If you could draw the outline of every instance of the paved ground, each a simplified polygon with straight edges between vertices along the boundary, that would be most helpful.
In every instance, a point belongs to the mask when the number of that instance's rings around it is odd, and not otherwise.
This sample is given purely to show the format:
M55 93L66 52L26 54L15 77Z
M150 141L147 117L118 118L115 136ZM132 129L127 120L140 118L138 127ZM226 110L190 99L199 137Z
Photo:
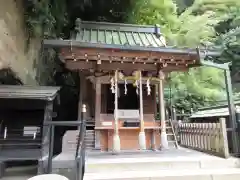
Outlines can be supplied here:
M30 166L26 167L20 167L8 168L6 171L4 177L0 180L26 180L31 177L35 176L37 173L37 168L34 166Z
M153 151L137 152L126 151L114 156L110 153L87 152L85 180L110 180L131 179L135 180L144 179L152 179L171 180L175 179L182 180L219 180L240 180L239 160L235 158L224 159L222 158L191 150L183 148L173 149L151 152Z
M125 162L130 161L135 161L133 162L140 161L144 161L144 159L147 161L151 160L152 161L167 160L167 159L171 160L173 159L177 160L188 159L188 160L193 159L205 159L212 160L221 159L221 158L203 153L183 148L181 148L177 150L173 149L162 151L153 152L153 151L138 152L134 151L135 152L128 151L122 152L118 155L114 155L113 156L111 152L102 153L104 152L98 153L100 152L88 152L86 155L87 164L90 163L96 163L105 161L110 162L114 162L123 161ZM37 174L37 168L33 166L26 166L28 167L24 167L10 168L6 170L5 176L0 180L26 180L31 177Z
M178 148L180 149L173 149L157 151L147 151L143 152L143 151L136 152L127 151L119 153L121 154L116 155L112 155L112 153L110 152L103 153L95 152L88 152L86 155L86 162L89 163L95 163L105 161L109 162L112 161L112 162L117 161L125 161L123 162L130 161L142 161L145 159L155 159L156 161L167 160L167 159L171 160L175 160L188 159L188 160L193 159L206 159L211 160L222 159L222 158L210 155L200 152L188 149L182 148Z

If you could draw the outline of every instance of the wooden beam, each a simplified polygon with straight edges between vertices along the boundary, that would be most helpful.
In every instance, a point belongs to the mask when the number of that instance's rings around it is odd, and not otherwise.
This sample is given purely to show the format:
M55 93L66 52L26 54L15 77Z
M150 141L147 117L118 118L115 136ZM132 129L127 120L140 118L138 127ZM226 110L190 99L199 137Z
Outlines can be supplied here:
M97 62L92 61L88 61L88 62L80 60L76 61L70 60L66 60L66 64L65 62L66 68L67 68L71 70L88 70L92 69L94 71L110 71L117 70L134 71L138 70L147 71L157 71L157 65L152 64L134 63L124 63L114 62L110 63L102 61L101 64L97 64ZM168 71L168 72L180 70L181 71L186 71L188 68L188 66L184 65L179 65L177 66L173 64L169 64L165 67L160 68L164 71Z
M95 77L93 76L88 76L87 79L89 79L94 85L97 78L98 78L101 83L104 84L110 84L110 77L108 76ZM127 81L127 83L131 84L135 82L135 77L133 76L126 76L125 75L124 80L120 80L119 78L118 83L119 84L124 84L126 79ZM146 84L147 80L148 79L150 78L150 83L153 84L158 84L159 82L159 81L158 77L152 77L154 78L147 77L142 77L142 84Z
M66 58L64 59L74 59L74 58L78 59L82 59L97 60L100 58L101 60L105 60L109 61L110 60L114 60L121 61L123 57L127 60L128 58L130 62L134 58L138 58L138 60L145 59L143 60L147 62L164 61L168 61L168 63L177 61L179 62L183 61L187 61L191 62L195 60L196 61L198 60L198 56L194 54L175 54L171 53L155 52L134 51L129 51L118 49L120 50L102 49L95 49L85 48L81 49L77 48L62 48L61 51L60 55L64 57Z
M178 54L185 54L201 56L205 57L208 56L220 56L221 52L219 51L208 51L201 49L197 48L197 50L195 49L184 48L166 47L152 47L132 46L126 46L120 45L104 44L98 43L82 42L74 40L68 40L44 39L43 44L44 48L63 48L63 47L67 48L92 49L96 50L100 49L104 49L112 51L117 51L122 50L126 51L145 52L149 52L153 53L155 52L159 53Z
M130 70L132 71L141 69L142 70L147 70L145 71L152 70L157 70L157 66L153 64L146 64L134 63L136 64L128 63L119 63L115 62L111 63L102 62L102 63L97 65L97 62L89 61L90 62L81 61L77 61L67 60L66 63L66 68L71 69L69 70L87 69L95 69L96 71L96 66L98 66L97 70L105 70L109 71L114 70Z

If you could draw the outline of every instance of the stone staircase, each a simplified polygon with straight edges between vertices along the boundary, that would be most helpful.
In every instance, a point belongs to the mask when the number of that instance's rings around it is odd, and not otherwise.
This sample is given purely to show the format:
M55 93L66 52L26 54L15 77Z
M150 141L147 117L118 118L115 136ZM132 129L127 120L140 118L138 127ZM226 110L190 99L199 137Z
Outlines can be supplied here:
M179 149L158 152L132 153L123 153L123 154L114 156L109 154L103 154L95 155L97 154L88 155L86 163L86 169L85 173L84 180L150 180L231 180L240 180L240 163L239 159L235 158L224 159L198 152L181 148Z
M94 149L95 145L94 142L95 144L95 134L94 130L86 130L85 143L86 150L90 150Z

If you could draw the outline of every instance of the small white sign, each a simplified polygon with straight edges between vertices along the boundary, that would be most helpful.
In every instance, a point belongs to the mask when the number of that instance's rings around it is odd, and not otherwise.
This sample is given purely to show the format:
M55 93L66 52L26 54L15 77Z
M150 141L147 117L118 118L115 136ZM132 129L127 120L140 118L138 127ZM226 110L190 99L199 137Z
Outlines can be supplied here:
M36 134L40 132L40 128L35 126L25 126L23 131L23 135L26 136L36 136Z
M118 118L125 118L134 119L138 119L139 117L139 110L133 110L119 109L118 112Z
M104 121L106 122L102 122L102 126L112 126L112 122L108 121Z

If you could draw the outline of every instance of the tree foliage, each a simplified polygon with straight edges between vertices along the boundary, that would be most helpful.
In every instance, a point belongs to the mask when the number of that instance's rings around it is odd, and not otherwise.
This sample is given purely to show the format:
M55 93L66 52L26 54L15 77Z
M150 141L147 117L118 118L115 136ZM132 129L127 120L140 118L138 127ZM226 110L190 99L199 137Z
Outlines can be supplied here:
M240 6L239 6L232 8L231 13L231 14L228 19L221 24L218 29L220 30L219 34L220 34L216 43L222 47L223 53L220 59L218 59L222 62L232 62L232 71L233 81L239 81L239 76L234 76L239 73L240 65Z
M216 28L220 28L225 22L234 17L237 19L231 22L235 25L238 20L236 13L236 9L240 6L238 0L196 0L185 7L183 7L183 0L180 4L183 8L179 11L177 1L169 0L158 1L156 0L139 1L130 12L130 16L129 21L133 23L144 24L160 24L163 33L167 40L167 44L170 46L183 47L190 47L194 48L200 46L203 48L208 48L216 45L217 41L223 42L223 46L226 52L230 51L232 53L236 56L236 50L239 47L233 48L236 44L236 38L228 33L222 36L225 40L224 41L219 40L219 33ZM207 105L217 103L215 102L225 98L225 88L223 72L217 69L205 67L195 69L191 69L188 73L171 73L171 85L173 88L173 96L174 104L180 109L190 110L191 107L196 108ZM232 33L236 33L237 28L230 32ZM230 38L228 42L226 42L227 37ZM234 40L235 44L231 44ZM227 60L225 57L225 63Z
M118 22L144 24L159 24L161 27L161 31L167 39L167 45L177 47L190 47L195 48L199 46L206 49L217 45L222 48L223 54L217 62L227 62L231 61L233 64L233 72L238 72L240 65L239 61L240 55L239 37L240 31L239 27L240 23L240 0L143 0L114 0L106 4L104 0L74 0L70 1L64 0L44 0L40 1L36 0L28 0L26 6L26 21L29 31L31 37L41 36L46 38L51 37L57 38L62 37L69 37L70 31L73 28L75 19L80 17L84 20ZM189 70L188 73L173 72L167 85L173 86L173 99L176 106L180 109L188 110L193 107L194 108L216 103L216 101L221 100L225 98L225 88L223 74L221 71L213 68L202 67Z

